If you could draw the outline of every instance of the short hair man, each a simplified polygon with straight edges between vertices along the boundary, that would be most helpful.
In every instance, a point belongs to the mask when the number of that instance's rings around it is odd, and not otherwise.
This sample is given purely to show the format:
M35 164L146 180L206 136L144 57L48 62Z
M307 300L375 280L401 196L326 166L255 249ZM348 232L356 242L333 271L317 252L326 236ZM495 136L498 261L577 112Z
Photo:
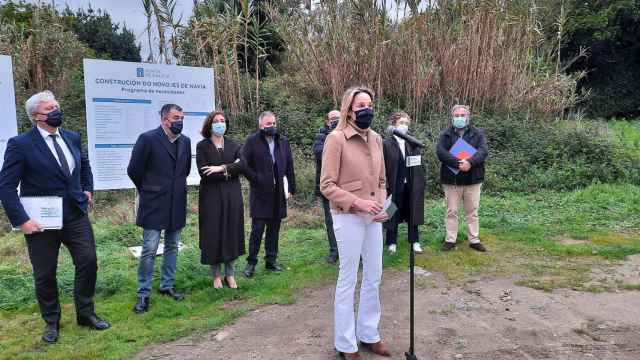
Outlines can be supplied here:
M127 170L128 174L138 191L139 201L136 224L143 228L143 246L138 271L138 300L134 308L134 313L144 313L149 309L154 262L162 231L164 231L164 248L159 293L177 300L183 300L183 295L177 292L174 287L178 248L181 231L186 222L187 185L186 179L191 169L191 148L190 139L182 133L184 114L182 108L175 104L165 104L160 111L160 127L141 134L135 143Z
M252 277L255 271L261 240L266 227L265 246L265 266L268 271L279 272L284 270L277 262L280 221L287 216L287 207L286 198L296 192L293 158L288 139L277 131L275 115L271 112L267 111L260 114L258 120L259 130L247 138L243 147L242 155L246 165L246 175L250 182L250 214L252 218L252 228L249 243L249 253L244 273L245 277ZM284 177L289 188L285 190Z
M26 113L34 126L25 133L9 139L0 176L0 199L12 225L21 228L26 240L33 269L36 295L42 317L46 323L42 339L47 343L54 343L58 340L61 311L58 295L56 271L60 245L64 244L70 252L75 268L75 279L74 296L77 321L79 325L99 330L108 329L110 324L96 315L93 302L97 272L97 262L94 235L87 213L92 200L93 184L92 173L89 161L82 149L80 134L61 128L63 121L63 113L53 93L47 90L33 95L25 103ZM20 197L53 196L62 198L62 229L45 229L25 211L17 192L20 185Z
M322 165L322 156L324 147L324 143L328 134L335 129L340 119L340 111L336 110L332 110L327 114L324 122L324 126L319 129L314 140L313 149L316 161L316 195L322 200L327 235L329 246L329 254L326 261L331 264L337 263L338 259L338 252L336 239L333 227L333 222L331 213L329 200L320 192L320 176Z
M477 251L483 252L487 250L481 242L479 236L479 223L478 212L480 200L481 187L484 180L485 166L485 161L488 154L488 149L485 135L483 130L472 125L470 121L471 116L469 107L464 105L454 105L451 110L451 125L440 134L436 152L441 164L441 181L444 191L447 204L447 209L445 217L446 237L443 246L444 251L455 249L458 230L458 215L459 201L463 201L468 228L468 236L471 248ZM465 159L460 159L450 153L450 150L459 138L463 139L478 151L472 156Z

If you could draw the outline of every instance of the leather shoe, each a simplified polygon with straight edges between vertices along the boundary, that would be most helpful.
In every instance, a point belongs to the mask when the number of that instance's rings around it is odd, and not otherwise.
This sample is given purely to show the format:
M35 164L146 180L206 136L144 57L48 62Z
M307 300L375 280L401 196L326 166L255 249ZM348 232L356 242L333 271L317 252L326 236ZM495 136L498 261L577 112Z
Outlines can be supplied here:
M170 289L160 289L159 292L162 295L170 297L175 300L178 301L180 301L184 299L184 295L175 291L173 288L168 288Z
M456 243L448 242L444 242L442 248L443 251L450 251L456 248Z
M244 276L248 278L252 278L255 273L255 265L253 264L247 264L243 272Z
M375 343L367 343L361 342L362 345L370 351L378 355L386 357L390 357L391 355L388 345L382 341L379 341Z
M469 245L470 247L471 248L477 251L482 252L486 252L487 250L482 243L474 243Z
M362 360L362 358L357 350L356 352L352 353L350 353L338 352L340 357L345 359L346 360Z
M110 328L111 326L109 322L99 317L95 314L92 314L86 317L82 317L78 316L77 321L78 325L91 328L97 330L104 330Z
M134 313L139 314L141 314L148 311L150 303L150 297L146 296L141 296L137 298L139 299L138 300L133 309Z
M265 269L272 272L283 272L284 270L284 268L280 265L276 263L268 263L265 265Z
M46 323L42 337L42 340L46 343L51 344L56 343L58 338L59 332L59 323L55 322L57 323Z

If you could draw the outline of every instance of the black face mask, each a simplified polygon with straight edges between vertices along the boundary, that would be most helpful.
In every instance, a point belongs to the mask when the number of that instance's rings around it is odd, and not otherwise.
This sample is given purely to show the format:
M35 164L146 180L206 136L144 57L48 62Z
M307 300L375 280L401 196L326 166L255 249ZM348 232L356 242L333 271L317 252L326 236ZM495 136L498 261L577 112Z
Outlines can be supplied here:
M44 122L48 125L55 128L60 127L63 121L63 112L59 109L54 109L54 110L46 114L47 118Z
M266 127L260 130L266 136L275 136L277 133L277 128L274 126L270 126L272 127Z
M356 117L355 124L358 128L363 129L367 129L371 126L374 116L374 112L373 108L364 108L355 112Z
M178 135L182 132L183 126L183 121L181 120L179 121L171 122L170 129L170 130L174 135Z

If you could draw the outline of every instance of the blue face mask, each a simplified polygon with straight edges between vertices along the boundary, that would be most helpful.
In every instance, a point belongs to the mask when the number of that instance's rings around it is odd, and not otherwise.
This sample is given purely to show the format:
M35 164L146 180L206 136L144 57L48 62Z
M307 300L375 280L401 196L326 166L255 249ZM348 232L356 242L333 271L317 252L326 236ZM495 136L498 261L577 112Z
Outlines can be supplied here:
M57 108L52 111L46 114L47 118L44 122L50 126L55 128L60 127L63 121L63 112L58 108Z
M369 128L371 125L374 118L374 110L371 108L364 108L355 112L356 117L355 124L357 127L364 130Z
M452 121L453 126L458 129L461 129L467 126L467 121L466 117L462 116L463 117L454 117Z
M174 135L177 135L181 133L183 128L183 121L181 120L180 121L176 121L172 122L171 121L170 130Z
M211 126L212 133L216 135L221 136L225 134L226 130L226 123L220 122L216 122L218 123L213 123Z

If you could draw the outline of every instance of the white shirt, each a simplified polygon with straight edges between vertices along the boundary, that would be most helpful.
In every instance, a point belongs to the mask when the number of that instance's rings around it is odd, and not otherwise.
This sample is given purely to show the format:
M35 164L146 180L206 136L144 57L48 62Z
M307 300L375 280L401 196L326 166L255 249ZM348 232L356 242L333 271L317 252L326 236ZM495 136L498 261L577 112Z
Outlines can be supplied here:
M394 135L395 138L399 145L402 154L403 160L405 157L405 140L399 137Z
M405 153L405 140L399 137L394 135L395 138L399 145L402 155L403 159L405 159L406 158ZM407 179L406 180L405 178L404 183L407 183Z
M271 156L274 163L275 163L275 153L274 155L275 145L274 138L272 137L266 137L268 144Z
M62 137L61 137L58 129L52 134L36 125L39 132L44 139L46 143L54 157L57 161L60 167L62 166L59 159L53 143L53 140L50 135L57 135L56 141L61 148L64 155L67 161L69 168L70 173L73 173L75 166L75 160L70 150Z

